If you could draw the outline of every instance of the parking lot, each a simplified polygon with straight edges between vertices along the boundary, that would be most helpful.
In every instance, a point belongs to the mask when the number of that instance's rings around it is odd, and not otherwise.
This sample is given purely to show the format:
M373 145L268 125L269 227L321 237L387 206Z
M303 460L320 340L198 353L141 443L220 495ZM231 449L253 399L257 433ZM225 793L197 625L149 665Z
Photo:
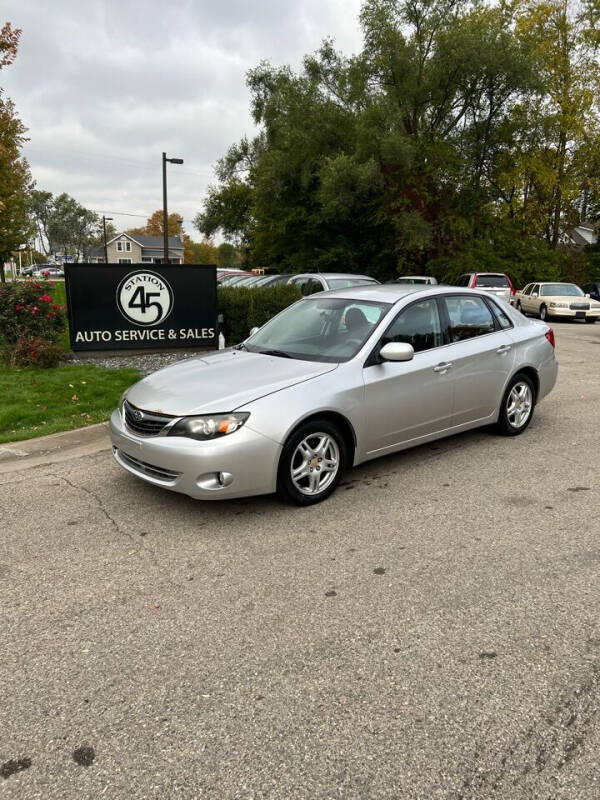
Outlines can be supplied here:
M482 429L364 465L350 472L328 502L304 509L284 506L274 496L207 505L149 486L118 469L107 451L0 475L0 631L0 793L7 798L319 798L517 798L595 800L600 796L600 433L600 325L556 323L559 381L522 437L502 438Z

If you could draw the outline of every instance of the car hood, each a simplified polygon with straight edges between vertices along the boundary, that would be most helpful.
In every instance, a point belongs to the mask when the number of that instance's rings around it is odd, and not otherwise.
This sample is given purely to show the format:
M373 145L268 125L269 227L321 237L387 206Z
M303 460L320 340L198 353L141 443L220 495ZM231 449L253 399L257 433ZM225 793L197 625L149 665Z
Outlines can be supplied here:
M187 359L147 376L133 386L127 393L127 400L137 407L147 410L176 416L233 411L257 399L336 369L338 365L271 356L239 350L225 350L200 357Z

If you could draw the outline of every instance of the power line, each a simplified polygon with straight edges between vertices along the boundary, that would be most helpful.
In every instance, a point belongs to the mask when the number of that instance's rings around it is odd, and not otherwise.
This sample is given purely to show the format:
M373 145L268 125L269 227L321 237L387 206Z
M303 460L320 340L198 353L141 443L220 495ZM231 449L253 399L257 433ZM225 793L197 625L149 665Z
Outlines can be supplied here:
M98 214L113 214L121 216L126 216L137 217L147 219L149 215L145 214L137 214L129 212L117 212L108 210L104 210L88 209L91 211Z

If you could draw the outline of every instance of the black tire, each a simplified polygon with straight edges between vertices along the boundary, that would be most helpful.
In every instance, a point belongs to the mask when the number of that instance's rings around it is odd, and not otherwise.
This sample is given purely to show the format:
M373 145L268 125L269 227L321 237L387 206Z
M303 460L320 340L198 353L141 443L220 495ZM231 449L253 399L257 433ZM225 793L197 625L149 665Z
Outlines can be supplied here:
M536 399L536 393L534 384L530 377L523 373L519 373L511 379L505 392L503 397L498 421L496 425L496 432L501 435L508 436L515 436L524 432L529 425L533 417ZM518 384L525 385L529 388L530 404L530 409L529 414L525 421L520 425L516 425L509 417L510 400L512 391Z
M545 322L549 320L550 316L548 313L547 307L543 304L540 308L539 315L540 319Z
M308 506L322 501L331 495L336 488L346 468L349 458L348 448L343 435L338 426L326 419L316 418L308 421L300 426L290 435L283 448L278 466L277 493L285 501L301 506ZM302 442L312 437L316 438L318 434L324 434L334 441L337 448L338 458L337 470L330 481L322 491L316 491L310 494L302 493L292 479L292 463L297 463L299 456L297 449ZM322 469L315 464L314 471ZM307 462L305 466L309 467L311 462Z
M595 324L596 320L596 318L594 317L586 317L585 322L588 324Z
M521 302L519 301L517 301L516 306L516 310L523 314L524 313L522 309Z

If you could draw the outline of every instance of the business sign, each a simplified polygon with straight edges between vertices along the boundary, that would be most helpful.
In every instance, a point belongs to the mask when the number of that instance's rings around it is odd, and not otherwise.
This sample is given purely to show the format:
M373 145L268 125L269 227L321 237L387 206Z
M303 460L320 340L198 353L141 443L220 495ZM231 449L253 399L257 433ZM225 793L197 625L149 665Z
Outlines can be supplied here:
M212 347L218 344L216 273L215 266L187 265L183 266L165 265L65 264L65 277L71 348L75 351L90 350L149 349L188 347Z

